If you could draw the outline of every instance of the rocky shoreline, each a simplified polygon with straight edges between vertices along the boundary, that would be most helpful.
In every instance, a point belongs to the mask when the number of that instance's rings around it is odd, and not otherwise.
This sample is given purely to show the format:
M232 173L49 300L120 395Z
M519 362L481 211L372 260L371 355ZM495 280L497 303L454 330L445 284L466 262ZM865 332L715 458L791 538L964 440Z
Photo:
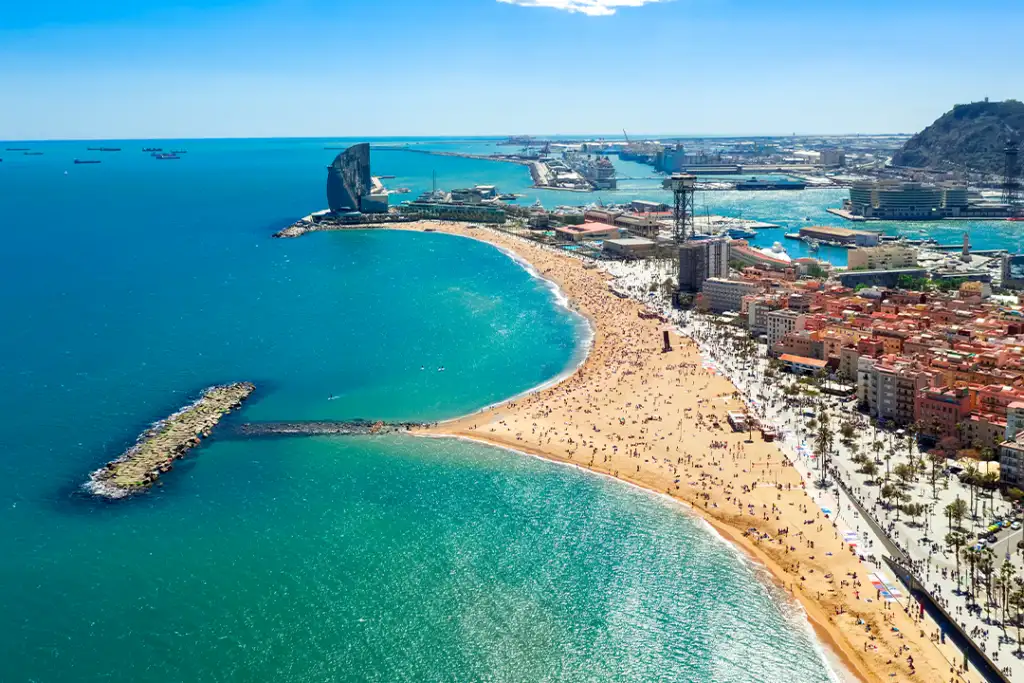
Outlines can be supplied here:
M251 382L238 382L230 384L211 386L195 401L156 423L140 435L135 444L117 458L91 474L85 488L95 495L117 499L148 489L162 473L172 469L174 460L181 458L211 432L224 415L239 407L256 388Z

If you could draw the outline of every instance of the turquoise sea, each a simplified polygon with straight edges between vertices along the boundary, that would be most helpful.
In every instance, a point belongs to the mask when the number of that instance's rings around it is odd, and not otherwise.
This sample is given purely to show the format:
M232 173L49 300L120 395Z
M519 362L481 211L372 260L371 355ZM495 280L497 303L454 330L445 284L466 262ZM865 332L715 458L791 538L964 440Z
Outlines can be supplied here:
M164 416L213 382L252 379L259 389L238 419L380 418L430 420L460 415L542 383L578 363L585 331L541 282L489 245L445 235L371 231L311 235L298 240L270 240L270 233L323 204L324 169L336 140L16 143L43 152L41 157L0 151L0 320L0 682L333 681L829 681L835 676L801 615L754 566L678 506L624 484L506 451L451 440L388 438L213 438L146 495L111 504L80 491L89 471L119 454L149 422ZM374 170L418 191L429 186L432 170L446 186L486 181L515 192L529 182L520 166L398 152L374 153ZM189 150L181 161L158 161L139 151L149 146ZM124 149L104 154L84 150L100 144ZM102 158L102 165L73 165L75 158Z

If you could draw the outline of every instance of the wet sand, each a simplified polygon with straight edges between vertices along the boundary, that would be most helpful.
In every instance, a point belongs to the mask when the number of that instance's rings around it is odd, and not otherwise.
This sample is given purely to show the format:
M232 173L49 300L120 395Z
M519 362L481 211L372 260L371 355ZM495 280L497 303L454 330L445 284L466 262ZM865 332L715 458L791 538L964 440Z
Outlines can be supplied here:
M840 536L840 531L806 494L803 480L774 443L764 442L759 434L733 433L726 419L729 410L745 410L732 382L703 366L698 347L689 339L671 332L672 351L662 353L662 321L640 317L641 303L614 295L608 288L609 276L600 270L584 268L582 261L498 231L437 222L402 225L396 229L431 230L476 238L516 253L565 292L573 308L590 319L595 336L589 357L573 374L554 385L426 430L430 436L458 436L602 472L684 502L717 530L765 566L779 584L802 605L818 636L857 678L864 681L920 681L981 680L955 676L950 663L957 654L952 645L937 645L937 628L929 619L918 623L897 604L880 600L867 575L880 568L862 563Z

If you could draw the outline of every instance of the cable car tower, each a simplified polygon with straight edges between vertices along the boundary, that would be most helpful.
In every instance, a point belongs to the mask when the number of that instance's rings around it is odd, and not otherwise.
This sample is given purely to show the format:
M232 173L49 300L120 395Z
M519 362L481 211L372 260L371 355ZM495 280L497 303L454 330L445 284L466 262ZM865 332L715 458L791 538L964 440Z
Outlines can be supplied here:
M671 176L670 184L674 197L674 209L673 240L677 243L683 243L695 234L694 214L695 175L676 173Z

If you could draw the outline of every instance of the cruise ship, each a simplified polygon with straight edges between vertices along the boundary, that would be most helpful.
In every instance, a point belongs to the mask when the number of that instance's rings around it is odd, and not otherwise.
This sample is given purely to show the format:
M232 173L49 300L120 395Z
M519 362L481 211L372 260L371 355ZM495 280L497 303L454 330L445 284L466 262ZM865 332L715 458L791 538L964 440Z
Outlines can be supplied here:
M617 188L616 172L612 162L605 156L593 156L573 151L568 151L563 154L563 160L567 166L581 175L596 189L600 190L604 189L613 190Z
M789 179L785 179L769 181L760 180L753 176L748 180L740 181L736 183L736 190L800 190L805 189L806 183L800 181Z

